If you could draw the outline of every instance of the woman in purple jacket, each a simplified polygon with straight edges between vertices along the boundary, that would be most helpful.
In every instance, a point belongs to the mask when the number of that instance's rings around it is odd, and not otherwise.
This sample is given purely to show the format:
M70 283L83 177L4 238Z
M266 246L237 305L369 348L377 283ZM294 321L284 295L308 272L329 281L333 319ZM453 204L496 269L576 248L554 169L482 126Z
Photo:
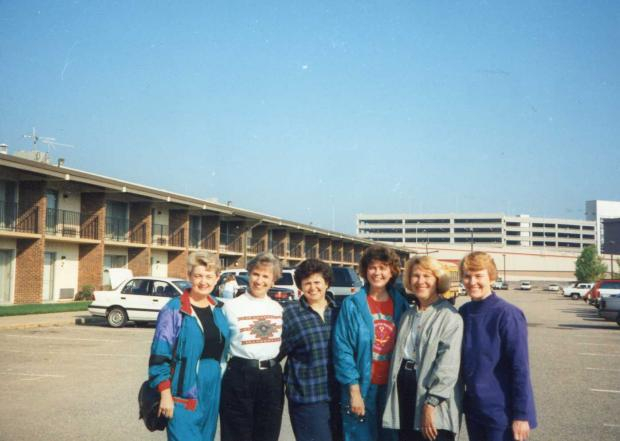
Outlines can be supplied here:
M459 308L464 322L461 372L465 387L464 409L469 439L479 441L525 441L529 436L529 431L537 426L533 393L529 371L527 332L527 323L522 311L499 297L490 288L497 275L497 269L491 256L482 252L474 252L467 255L460 264L461 275L466 289L472 301Z

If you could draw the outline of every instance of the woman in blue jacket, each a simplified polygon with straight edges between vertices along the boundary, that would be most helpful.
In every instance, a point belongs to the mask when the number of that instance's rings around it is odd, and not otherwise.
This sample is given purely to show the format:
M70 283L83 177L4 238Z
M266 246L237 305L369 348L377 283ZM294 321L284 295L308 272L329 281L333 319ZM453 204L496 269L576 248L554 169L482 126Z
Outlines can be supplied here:
M149 376L151 385L159 390L161 395L159 414L168 418L167 434L168 440L181 441L214 440L219 407L221 374L225 363L229 342L229 325L221 309L222 303L215 301L210 295L218 279L219 267L217 261L202 253L194 253L189 256L188 272L192 287L180 296L169 301L160 312L151 348L151 354L149 362Z
M345 441L393 441L397 439L397 431L382 428L382 416L385 405L390 363L401 315L408 307L405 298L393 288L393 284L400 272L400 260L394 251L384 246L374 245L364 251L359 264L360 275L366 280L364 286L355 294L349 297L343 302L334 333L334 358L336 379L341 385L343 428Z

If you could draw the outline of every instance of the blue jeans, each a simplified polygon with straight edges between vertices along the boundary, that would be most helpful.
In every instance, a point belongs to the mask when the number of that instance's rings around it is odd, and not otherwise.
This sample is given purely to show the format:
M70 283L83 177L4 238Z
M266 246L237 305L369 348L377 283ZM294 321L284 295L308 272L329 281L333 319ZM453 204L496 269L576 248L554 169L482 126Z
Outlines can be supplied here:
M472 421L466 415L466 420L468 436L470 440L481 441L514 441L512 426L502 429L494 428Z
M315 403L303 404L289 401L288 404L291 423L296 441L332 441L332 432L330 403L326 401Z
M385 407L387 395L387 386L371 384L364 399L365 415L362 422L357 415L346 412L349 405L350 395L348 386L342 386L342 415L343 423L344 441L398 441L398 431L391 429L382 428L382 418Z

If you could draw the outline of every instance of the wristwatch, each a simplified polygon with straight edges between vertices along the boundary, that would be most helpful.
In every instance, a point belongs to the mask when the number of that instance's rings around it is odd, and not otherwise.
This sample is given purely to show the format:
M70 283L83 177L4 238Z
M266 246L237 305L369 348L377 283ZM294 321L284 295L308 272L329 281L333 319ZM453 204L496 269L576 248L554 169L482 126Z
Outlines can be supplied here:
M425 404L427 404L433 407L437 407L440 404L441 400L437 397L432 395L428 395L425 400Z

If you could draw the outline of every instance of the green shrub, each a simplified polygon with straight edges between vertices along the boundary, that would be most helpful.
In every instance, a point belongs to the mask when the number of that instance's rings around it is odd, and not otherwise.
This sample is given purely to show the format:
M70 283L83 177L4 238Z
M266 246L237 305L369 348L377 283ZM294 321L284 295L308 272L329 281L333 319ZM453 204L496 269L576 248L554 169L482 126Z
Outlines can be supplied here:
M90 301L94 300L94 295L95 287L92 285L85 285L81 288L83 289L77 293L74 300L78 301L82 301L85 300Z

